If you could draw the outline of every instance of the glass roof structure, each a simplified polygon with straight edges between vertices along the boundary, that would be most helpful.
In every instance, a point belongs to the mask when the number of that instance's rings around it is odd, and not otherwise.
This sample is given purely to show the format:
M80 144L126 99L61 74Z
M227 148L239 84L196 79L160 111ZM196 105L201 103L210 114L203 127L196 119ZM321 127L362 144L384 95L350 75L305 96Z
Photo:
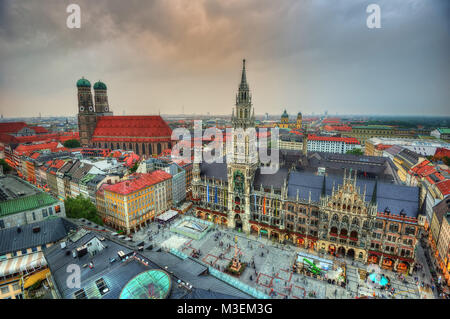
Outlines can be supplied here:
M132 278L125 286L122 290L120 294L120 299L165 299L169 295L171 287L171 280L169 274L162 270L155 269L146 271L139 274Z

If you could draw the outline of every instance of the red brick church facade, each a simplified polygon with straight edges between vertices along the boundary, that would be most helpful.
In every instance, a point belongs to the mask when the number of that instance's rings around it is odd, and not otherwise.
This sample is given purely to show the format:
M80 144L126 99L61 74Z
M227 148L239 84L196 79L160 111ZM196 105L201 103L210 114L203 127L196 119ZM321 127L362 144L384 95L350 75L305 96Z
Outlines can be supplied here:
M92 98L90 82L86 79L82 78L77 82L78 94L78 123L80 135L80 141L83 147L88 147L130 150L135 152L136 154L149 156L158 155L164 150L172 147L171 140L172 131L165 121L159 115L147 116L113 116L113 114L109 109L106 85L99 81L94 84L94 104Z

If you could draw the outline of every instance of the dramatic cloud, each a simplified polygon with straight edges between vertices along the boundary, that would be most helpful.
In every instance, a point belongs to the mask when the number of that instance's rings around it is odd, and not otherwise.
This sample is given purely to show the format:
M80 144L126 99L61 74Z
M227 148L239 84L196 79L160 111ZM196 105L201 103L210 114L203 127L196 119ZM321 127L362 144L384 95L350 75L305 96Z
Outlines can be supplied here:
M324 112L346 114L420 114L449 115L450 84L450 5L448 0L385 0L381 1L311 0L247 0L151 0L147 1L127 0L68 1L52 0L31 1L21 0L5 0L0 2L0 111L5 116L66 115L74 115L77 111L75 82L83 75L93 83L100 79L107 84L111 108L117 114L181 113L183 106L186 113L230 114L238 84L242 57L248 59L248 77L257 114L269 113L278 114L285 108L291 113L317 113ZM381 29L367 29L366 24L366 6L375 2L381 6ZM69 29L66 25L66 8L72 2L81 6L81 29Z

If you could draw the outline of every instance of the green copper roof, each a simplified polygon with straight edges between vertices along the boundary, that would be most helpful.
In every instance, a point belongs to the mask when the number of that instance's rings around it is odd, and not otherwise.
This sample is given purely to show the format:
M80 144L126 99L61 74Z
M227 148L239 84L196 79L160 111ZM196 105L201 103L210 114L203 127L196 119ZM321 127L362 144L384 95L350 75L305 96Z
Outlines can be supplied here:
M165 299L170 292L171 286L171 280L169 276L165 271L154 269L139 274L130 280L122 290L120 294L120 299Z
M450 128L438 128L438 131L442 134L450 134Z
M86 79L84 77L80 79L77 82L77 87L89 87L90 89L91 85L90 82Z
M285 109L284 112L281 117L284 118L288 118L289 117Z
M0 216L4 216L20 212L37 209L38 208L48 206L57 203L58 201L50 195L44 192L40 192L40 193L25 197L21 198L18 198L11 200L0 202Z
M106 85L103 82L99 81L95 83L93 87L94 89L95 90L99 90L97 89L103 90L107 90L107 89Z
M380 129L389 130L394 129L390 126L384 125L364 125L362 126L353 126L353 128L358 129Z

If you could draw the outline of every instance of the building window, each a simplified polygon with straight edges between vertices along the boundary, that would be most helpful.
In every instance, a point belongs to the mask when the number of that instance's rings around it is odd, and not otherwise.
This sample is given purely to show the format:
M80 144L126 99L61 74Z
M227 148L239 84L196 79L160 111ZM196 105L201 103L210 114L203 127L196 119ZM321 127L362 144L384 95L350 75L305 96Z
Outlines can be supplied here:
M4 294L9 293L10 289L9 290L9 286L2 286L4 287L0 287L1 294Z
M81 290L76 291L74 294L75 299L87 299L86 293L85 293L84 289L79 289Z
M47 209L42 209L42 214L43 218L46 218L48 216Z
M390 224L389 227L389 231L392 232L398 232L399 226L398 228L398 224Z
M1 229L5 228L4 221L2 220L0 220L0 229Z
M109 289L103 278L100 278L95 282L97 287L99 291L102 296L109 292Z
M33 251L31 252L37 252L38 251L37 247L33 247L31 250Z
M28 254L27 253L27 249L22 249L21 251L22 255Z
M411 227L406 227L405 232L406 235L414 235L415 233L415 228Z

